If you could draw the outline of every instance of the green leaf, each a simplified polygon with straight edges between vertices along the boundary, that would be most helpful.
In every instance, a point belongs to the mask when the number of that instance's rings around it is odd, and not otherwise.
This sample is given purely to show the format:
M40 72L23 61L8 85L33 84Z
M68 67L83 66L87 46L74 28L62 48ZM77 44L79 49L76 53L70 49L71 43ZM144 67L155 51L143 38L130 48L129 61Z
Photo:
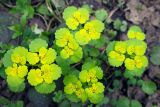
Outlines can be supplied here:
M11 54L13 53L13 49L11 49L7 51L4 56L2 62L3 60L3 64L5 67L12 66L13 62L11 60Z
M70 65L68 62L69 61L62 58L61 58L59 55L56 59L57 64L61 67L62 71L63 76L64 75L66 75L71 72L68 71L71 71L70 68L71 70Z
M121 84L120 80L114 80L113 82L113 86L115 90L118 90L120 88Z
M53 97L53 101L56 101L54 102L60 103L64 98L63 92L60 90L54 93L56 95Z
M131 106L129 107L142 107L142 104L137 100L131 100Z
M114 29L119 30L123 32L125 32L127 28L127 22L126 21L122 21L118 18L114 21L113 26L114 24Z
M117 102L116 105L116 107L130 107L129 104L130 106L130 102L128 98L124 97L120 97Z
M58 104L59 106L60 107L70 107L70 102L68 100L64 100L63 102Z
M23 101L18 101L14 102L13 104L13 102L5 106L6 107L24 107L24 105Z
M22 92L24 90L25 86L24 79L18 77L12 76L7 76L7 81L9 89L14 92Z
M86 61L82 66L82 70L90 70L88 69L92 68L96 66L96 62L94 61Z
M106 49L107 54L111 51L115 50L114 49L114 48L116 41L113 41L109 43Z
M9 27L9 29L15 32L14 33L12 36L12 39L14 39L22 35L22 26L20 24L16 24Z
M157 87L155 83L151 81L147 80L149 81L144 81L142 85L142 90L146 93L150 95L150 94L154 94L157 89Z
M45 83L41 83L41 84L35 87L35 88L39 93L44 94L48 94L54 91L56 87L56 85L54 81L53 83L49 84Z
M96 57L100 55L100 54L99 50L95 48L90 48L89 54L91 55L89 56Z
M6 68L2 67L0 69L0 77L3 77L1 78L6 79L6 76L5 69Z
M159 61L160 57L160 46L156 46L152 49L151 53L151 57L150 58L151 62L155 65L160 65L160 59Z
M96 19L97 18L99 20L104 21L108 16L108 14L106 10L102 9L98 10L95 12Z
M47 5L40 5L37 10L40 14L47 15L49 15L50 14L46 6Z
M31 42L29 45L29 48L30 52L38 52L40 48L44 47L45 48L49 47L48 46L47 42L44 40L40 38L36 38L38 39L35 39L32 41Z
M99 107L101 107L101 105L107 105L109 102L109 98L108 97L104 97L99 105ZM97 106L96 105L96 107L97 107Z
M78 9L74 6L70 6L66 8L65 9L63 13L63 19L65 20L73 16L74 12L78 11L76 10Z
M114 27L114 29L119 30L120 30L120 28L122 24L121 20L118 18L114 21L114 25L113 23Z
M134 78L130 78L127 82L128 85L136 85L137 81L138 80Z
M10 103L10 101L6 98L4 97L0 97L0 105L6 105Z
M104 95L103 93L98 93L100 94L94 94L90 97L89 98L90 102L94 104L98 104L101 103L102 99L103 101Z
M106 44L110 41L109 40L107 37L103 36L101 36L100 39L94 40L92 40L89 44L93 45L95 48L103 48L105 45Z
M90 14L92 12L92 8L87 4L85 4L81 7L89 11Z
M145 68L141 68L141 69L127 70L126 68L126 71L124 73L125 78L130 78L137 77L141 77L143 73L145 70Z
M78 80L76 76L74 75L69 75L65 76L65 78L63 80L64 85L66 85L73 82L77 82Z
M74 94L66 94L67 99L71 101L71 102L75 102L76 103L80 101L80 99Z
M79 47L75 52L75 54L74 55L70 57L71 63L71 64L79 62L82 58L83 56L83 52L81 47Z

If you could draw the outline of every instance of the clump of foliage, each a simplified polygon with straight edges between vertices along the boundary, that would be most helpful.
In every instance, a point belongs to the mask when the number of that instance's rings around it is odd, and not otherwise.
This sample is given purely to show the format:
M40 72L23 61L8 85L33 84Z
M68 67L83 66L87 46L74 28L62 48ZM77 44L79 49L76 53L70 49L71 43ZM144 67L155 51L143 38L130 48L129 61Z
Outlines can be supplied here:
M48 45L46 41L39 38L32 41L29 46L29 50L21 46L19 46L15 48L8 51L7 52L4 57L3 59L3 63L6 68L5 70L7 77L7 82L9 87L11 91L15 92L19 92L24 90L25 86L25 78L27 75L27 79L30 85L35 87L36 90L41 93L49 93L53 92L56 86L54 82L54 80L57 80L61 75L61 68L57 65L54 62L56 58L57 54L55 50L51 48L48 48L47 50Z
M145 54L147 47L145 40L145 35L142 31L140 27L136 26L131 26L128 31L127 35L129 40L119 41L115 41L109 42L118 34L117 30L124 33L127 29L127 22L117 19L114 21L109 21L109 17L110 17L105 9L98 10L93 13L87 6L83 6L79 8L72 6L68 6L62 14L62 18L64 19L64 23L58 27L54 28L52 32L49 32L51 22L47 27L47 31L45 32L45 29L39 29L37 25L32 26L31 30L34 34L40 38L33 39L27 37L27 42L23 41L21 45L11 49L6 52L3 58L3 64L5 68L6 79L9 89L14 92L23 92L27 83L37 91L36 95L34 91L29 90L29 99L35 99L42 95L40 94L50 94L55 91L53 99L55 102L59 103L59 106L69 106L76 103L82 106L86 104L91 104L90 106L94 106L92 104L97 104L97 106L103 106L101 105L106 104L110 101L104 94L106 84L104 83L111 77L105 78L103 74L108 74L109 69L110 65L114 67L125 67L124 77L130 78L128 83L133 84L139 83L132 77L141 77L143 73L148 65L148 60ZM17 6L13 10L19 11L22 15L20 24L10 27L11 30L16 31L12 38L16 38L21 35L22 35L24 31L26 26L27 20L33 17L35 11L33 7L25 0L24 1L17 0ZM118 107L131 105L131 107L137 105L141 107L141 105L138 100L130 100L125 97L120 97L117 102L114 106ZM153 94L156 90L156 85L151 81L147 81L143 82L141 79L142 90L148 94ZM50 5L50 1L46 1L47 7L43 4L38 10L41 14L48 15L54 14L57 17L51 9ZM120 86L120 81L116 78L113 82L113 88L118 90ZM45 36L45 33L47 35L51 33L55 34L54 40ZM120 70L112 69L115 70L115 76L122 76ZM157 52L152 54L152 59L154 63L154 59L158 56ZM56 92L56 81L64 82L60 84L61 89L58 84L57 91ZM24 9L21 10L21 4L24 5ZM109 65L104 65L103 70L102 69L103 64L109 63ZM47 43L46 39L54 43ZM103 35L103 31L109 35ZM112 29L109 24L113 24ZM155 62L155 64L159 65L159 62ZM29 47L28 45L28 41L30 41ZM45 10L46 8L50 8L46 11ZM110 88L106 91L111 91ZM59 18L60 22L63 20ZM51 10L51 14L49 13ZM31 36L33 35L27 34ZM39 101L35 103L39 103Z
M89 15L89 11L85 8L82 7L77 9L77 8L73 6L70 6L66 8L63 13L63 17L66 23L67 27L61 28L55 31L55 42L57 46L61 48L60 55L63 59L70 59L72 64L80 61L82 59L83 55L82 45L83 46L90 43L90 41L99 39L101 35L101 33L104 29L104 23L101 21L97 19L92 19L94 20L89 19L90 13Z
M89 99L91 103L97 104L101 102L104 96L103 91L104 93L104 87L103 83L97 81L101 79L102 79L103 75L103 72L100 67L96 66L95 67L88 69L83 69L79 74L79 76L73 75L69 75L65 77L63 83L64 81L65 86L64 88L64 92L66 93L69 98L75 96L73 97L77 98L77 101L80 100L83 102L86 102L88 98Z
M143 73L145 69L148 65L148 60L146 56L144 55L146 51L147 47L147 45L143 40L145 39L145 35L142 31L138 26L131 26L127 34L129 39L130 40L120 41L114 41L110 43L106 49L107 55L108 55L108 59L109 63L113 66L118 67L122 66L124 64L126 71L125 70L126 75L133 77L134 76L138 76L140 77Z

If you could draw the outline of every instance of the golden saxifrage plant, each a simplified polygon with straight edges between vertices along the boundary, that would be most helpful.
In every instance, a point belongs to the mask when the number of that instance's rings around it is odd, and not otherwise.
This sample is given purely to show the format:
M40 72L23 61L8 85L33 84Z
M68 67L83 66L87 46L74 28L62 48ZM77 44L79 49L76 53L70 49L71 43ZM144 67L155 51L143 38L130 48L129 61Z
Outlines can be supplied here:
M14 92L22 92L25 88L25 84L29 83L30 86L35 88L36 91L42 94L47 94L51 93L56 89L56 85L55 81L59 79L63 74L64 92L67 99L73 102L78 102L80 101L84 103L88 101L94 104L99 104L103 100L105 87L101 80L105 77L102 69L99 65L95 65L88 68L83 67L84 65L83 60L84 51L84 47L90 44L90 42L99 40L105 28L105 26L103 22L95 17L91 17L89 10L83 7L79 8L73 6L69 6L64 10L63 15L65 26L58 28L55 32L55 40L53 40L54 46L48 48L48 43L44 40L40 38L35 39L31 41L28 48L20 46L14 48L7 51L3 58L3 63L5 67L6 79L9 89ZM148 60L145 54L148 45L144 42L145 36L141 29L137 26L131 26L127 34L129 39L124 41L113 41L109 43L106 49L106 55L108 59L109 64L114 67L119 67L124 65L126 69L125 74L128 77L141 76L145 69L148 65ZM69 73L72 71L64 71L60 65L57 60L59 57L71 65L77 63L82 62L82 67L77 68L74 66L77 71L80 69L79 73ZM62 73L64 72L69 72L66 74Z

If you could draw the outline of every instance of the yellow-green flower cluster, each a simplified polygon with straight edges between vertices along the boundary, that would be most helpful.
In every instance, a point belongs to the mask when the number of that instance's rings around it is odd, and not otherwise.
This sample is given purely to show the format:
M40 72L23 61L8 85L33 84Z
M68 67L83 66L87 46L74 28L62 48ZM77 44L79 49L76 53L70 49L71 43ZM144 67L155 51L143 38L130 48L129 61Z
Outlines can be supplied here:
M60 56L64 59L70 59L71 61L71 63L75 63L81 60L83 54L82 49L80 45L84 45L89 44L90 41L92 40L96 40L100 38L101 34L104 29L104 23L99 20L95 19L91 20L89 20L89 15L90 17L89 11L85 8L77 8L73 6L70 6L66 8L63 13L63 18L65 21L67 26L66 28L62 28L58 29L55 33L55 41L57 46L61 48L60 52Z
M11 90L16 92L21 91L23 91L25 84L24 85L25 76L27 76L28 81L31 86L35 86L35 88L38 92L43 93L48 93L52 92L55 88L55 85L54 80L57 80L61 75L61 68L57 65L54 62L56 58L57 53L56 52L54 49L50 48L47 49L48 45L45 40L39 39L40 38L33 40L30 44L30 51L29 51L23 47L17 47L13 50L12 50L10 54L8 53L7 52L4 59L10 59L11 63L6 69L5 71L7 76L7 81L9 86ZM36 45L39 44L41 45Z
M35 86L36 90L41 93L49 93L53 91L54 90L49 90L45 89L48 90L44 92L40 89L36 87L40 87L40 86L45 84L51 86L54 84L53 81L58 79L61 75L61 69L58 65L54 64L54 62L56 58L56 54L55 50L51 48L47 49L43 47L42 47L38 50L40 51L36 53L30 52L28 53L27 62L28 60L29 64L34 65L38 64L40 65L39 67L34 69L30 69L29 73L28 74L28 78L27 76L28 81L31 86Z
M141 29L141 28L137 26L134 26L130 27L130 28L127 34L129 39L131 39L144 40L145 39L145 35Z
M89 11L87 9L83 8L81 8L77 9L77 8L73 6L70 6L66 8L63 13L63 17L66 22L66 25L72 30L76 30L77 28L80 24L84 24L88 19L89 21Z
M132 26L128 32L128 34L129 40L123 41L117 41L111 42L108 46L106 52L107 50L108 59L109 63L113 66L119 67L120 66L124 63L125 66L127 71L143 71L148 65L148 60L146 56L144 55L146 51L147 47L146 43L143 41L141 40L145 40L141 38L141 36L138 37L136 34L135 38L131 38L130 32L132 32L132 30L135 34L139 32L143 33L142 31L138 29L140 27ZM145 39L145 36L144 37Z
M19 46L20 47L17 47L13 50L12 51L9 58L10 58L10 59L12 63L12 64L5 69L5 72L7 76L7 82L10 89L11 90L15 92L19 92L23 90L25 86L24 84L25 76L26 76L28 72L28 67L24 64L26 64L27 56L26 56L28 52L28 50L23 47Z
M56 45L62 48L61 53L60 51L60 56L65 59L69 58L73 56L77 53L81 54L78 56L82 56L82 50L78 43L77 43L73 37L73 36L69 30L70 29L64 28L60 28L62 29L58 29L55 33L56 43Z
M103 91L104 93L104 85L100 82L97 81L101 79L102 79L103 75L103 71L98 67L96 66L88 70L82 70L79 75L79 80L78 77L74 75L70 75L66 77L65 76L64 82L65 86L64 88L64 92L69 96L74 95L78 98L81 99L82 102L84 102L88 99L89 100L93 103L96 104L100 103L104 96Z
M104 29L104 25L101 21L94 19L96 20L92 20L88 22L83 26L85 27L81 29L75 33L75 38L77 42L81 45L86 45L87 44L92 40L96 40L100 38L101 34L101 33Z

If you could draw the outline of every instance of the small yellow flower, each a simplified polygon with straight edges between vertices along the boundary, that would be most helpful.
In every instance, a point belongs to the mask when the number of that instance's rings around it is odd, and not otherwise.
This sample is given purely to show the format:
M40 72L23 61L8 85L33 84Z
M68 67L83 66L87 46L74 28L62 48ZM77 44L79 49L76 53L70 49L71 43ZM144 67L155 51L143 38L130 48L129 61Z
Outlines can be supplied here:
M115 45L115 51L119 52L123 54L126 52L126 46L127 46L125 42L119 41L120 42L116 42Z
M116 58L116 57L118 53L114 51L112 51L109 53L109 57L112 58Z
M27 61L32 65L34 65L39 62L39 57L37 53L34 53L28 52L27 57Z
M129 70L134 70L136 65L134 64L136 64L135 61L135 60L128 58L126 58L125 63L125 67Z
M135 52L135 46L131 45L132 46L128 46L127 48L127 52L130 56L131 55Z
M73 18L69 18L66 20L66 24L70 29L74 30L77 29L77 28L79 24L80 23L76 22L78 21Z
M134 31L133 30L129 30L127 36L128 34L128 38L132 39L136 37L136 35Z
M141 56L135 56L134 61L135 59L136 67L138 68L142 68L143 66L143 61Z
M138 55L144 55L144 54L146 50L147 49L143 46L135 46L135 54Z
M116 58L117 60L122 62L123 61L125 60L125 56L122 54L118 54Z
M28 71L28 70L27 66L23 65L24 66L19 66L17 70L17 73L20 78L22 78L26 76Z
M98 80L96 76L96 71L93 69L92 69L88 71L87 78L87 82L97 82Z
M71 94L75 92L76 90L75 85L71 83L67 84L64 88L64 92L67 94Z
M12 54L11 57L12 62L15 63L24 65L26 63L26 59L25 56L22 56L18 54Z
M8 67L5 69L5 73L10 76L17 76L17 67Z
M39 56L42 58L44 58L47 52L47 49L44 47L43 47L39 49Z
M136 32L136 39L140 40L144 40L145 38L145 34L142 32Z
M117 59L119 61L124 61L125 57L123 54L120 54L115 51L111 51L109 54L109 57L115 59Z
M40 69L31 69L28 74L28 78L27 76L28 81L32 86L36 86L43 82L43 80L42 73Z

